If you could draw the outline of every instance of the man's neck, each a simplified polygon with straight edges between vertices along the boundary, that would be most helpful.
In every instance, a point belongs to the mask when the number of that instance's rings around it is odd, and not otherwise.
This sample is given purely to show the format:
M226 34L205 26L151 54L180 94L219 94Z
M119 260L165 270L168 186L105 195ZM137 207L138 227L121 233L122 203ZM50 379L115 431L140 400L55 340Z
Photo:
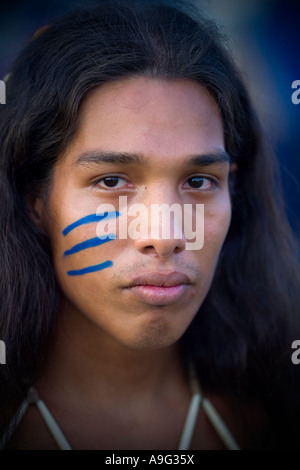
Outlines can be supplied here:
M71 396L76 400L81 396L86 400L97 401L101 399L105 401L110 400L114 401L117 397L125 403L128 399L138 401L140 397L159 395L163 393L168 393L171 387L181 391L189 389L181 357L179 343L166 348L148 351L131 349L124 345L118 343L82 314L72 308L63 311L59 317L56 341L49 356L47 366L43 375L37 384L42 396L48 389L56 395L63 394Z

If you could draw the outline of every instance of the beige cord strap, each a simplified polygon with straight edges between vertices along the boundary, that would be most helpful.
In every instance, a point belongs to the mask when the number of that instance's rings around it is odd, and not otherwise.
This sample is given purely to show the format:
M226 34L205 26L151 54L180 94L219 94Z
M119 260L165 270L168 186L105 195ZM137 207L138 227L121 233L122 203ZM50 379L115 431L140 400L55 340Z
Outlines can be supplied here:
M26 399L23 402L16 413L16 414L12 419L7 430L1 438L0 441L0 450L4 450L15 432L24 416L26 412L29 405Z
M203 397L201 389L194 368L191 367L190 376L190 380L192 391L193 392L189 407L178 447L178 450L188 450L190 446L194 431L200 405L202 405L203 409L214 428L225 445L228 450L240 450L239 446L231 434L229 430L212 404L208 399ZM73 450L60 429L57 423L44 403L39 397L37 391L33 387L28 390L27 400L28 404L32 403L36 405L49 430L58 446L62 450ZM25 413L25 408L20 415L21 416Z
M203 399L202 406L211 423L217 432L219 436L229 451L230 450L240 450L240 448L227 427L211 403L208 399Z
M185 421L180 440L178 450L187 450L189 449L194 432L195 426L197 420L199 409L202 399L202 395L200 387L198 382L197 377L196 371L192 362L189 367L189 377L190 387L192 392L192 396L187 415Z
M186 418L181 436L179 445L177 450L188 450L193 436L195 425L197 419L199 407L202 399L201 393L195 393L192 397L189 408Z
M189 448L193 434L200 405L202 405L204 411L222 441L228 450L240 450L240 448L222 419L212 404L207 398L203 397L201 389L194 366L190 363L190 382L193 393L192 399L190 405L179 445L178 450L187 450Z
M36 405L50 432L58 446L62 450L72 450L70 445L60 429L58 425L48 409L44 403L39 397L37 391L32 386L28 392L27 398L28 402Z

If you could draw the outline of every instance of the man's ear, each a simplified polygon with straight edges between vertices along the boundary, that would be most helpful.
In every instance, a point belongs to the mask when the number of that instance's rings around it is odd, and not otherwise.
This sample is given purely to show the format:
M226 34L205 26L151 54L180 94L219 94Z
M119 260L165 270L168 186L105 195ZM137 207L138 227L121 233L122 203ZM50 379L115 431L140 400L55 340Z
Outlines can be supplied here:
M26 203L29 216L32 221L37 227L43 231L46 231L46 206L44 198L40 195L35 194L32 190L29 190L26 195Z

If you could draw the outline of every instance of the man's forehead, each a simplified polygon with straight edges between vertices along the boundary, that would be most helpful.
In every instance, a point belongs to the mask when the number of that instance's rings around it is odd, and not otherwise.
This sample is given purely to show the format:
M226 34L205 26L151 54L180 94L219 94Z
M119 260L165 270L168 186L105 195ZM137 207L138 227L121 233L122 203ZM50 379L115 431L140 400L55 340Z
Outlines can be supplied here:
M213 111L219 112L216 102L207 89L195 81L188 79L183 79L167 80L137 76L138 77L127 78L119 80L114 80L98 86L88 93L81 103L79 110L79 119L84 120L87 116L95 113L95 106L99 105L107 107L115 113L130 112L137 115L147 109L151 112L155 113L155 109L163 101L165 110L177 108L179 114L183 106L187 107L192 111L199 113L199 102L203 102L207 107L209 104ZM155 117L163 116L160 111L160 115Z
M190 80L184 80L177 82L167 82L141 77L101 86L85 99L79 111L79 117L76 131L66 153L72 154L72 163L82 164L109 163L144 165L158 159L163 164L164 160L181 161L204 166L204 156L208 164L229 162L229 158L225 151L223 126L217 105L204 88ZM136 100L135 91L144 88L145 96ZM122 106L118 105L120 96L125 99ZM140 102L140 106L135 105Z

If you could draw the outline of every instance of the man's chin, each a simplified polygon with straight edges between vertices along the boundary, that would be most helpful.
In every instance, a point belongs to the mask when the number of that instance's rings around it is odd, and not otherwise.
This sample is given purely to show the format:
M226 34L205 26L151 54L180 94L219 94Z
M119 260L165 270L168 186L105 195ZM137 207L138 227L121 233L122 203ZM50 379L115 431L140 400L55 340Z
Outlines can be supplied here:
M144 322L142 327L141 324L136 334L131 336L130 340L128 342L131 348L142 351L151 351L169 347L180 339L189 325L181 326L183 325L174 325L174 321L170 321L170 318L165 318L169 315L156 315L153 311L149 320Z

